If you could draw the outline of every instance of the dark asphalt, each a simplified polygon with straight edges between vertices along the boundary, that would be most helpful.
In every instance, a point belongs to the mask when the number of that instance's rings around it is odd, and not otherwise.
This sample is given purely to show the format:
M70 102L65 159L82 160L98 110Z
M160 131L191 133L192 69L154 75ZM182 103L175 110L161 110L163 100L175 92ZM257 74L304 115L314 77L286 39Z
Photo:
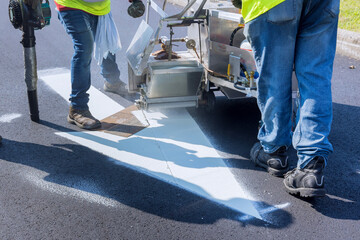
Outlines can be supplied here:
M276 205L289 203L287 207L264 215L265 221L240 219L243 215L166 183L113 163L105 156L54 134L60 131L77 131L76 127L66 122L68 104L40 80L38 84L40 115L41 120L39 124L30 121L24 78L21 32L12 28L8 20L7 1L1 1L0 30L0 73L0 116L16 113L22 115L9 123L0 121L0 134L4 138L0 151L0 239L290 239L359 239L360 201L360 146L359 142L360 96L360 62L337 55L334 66L333 85L334 119L330 139L334 146L334 152L330 157L326 173L327 197L311 200L293 197L285 192L282 185L282 179L273 177L249 162L249 149L256 140L257 123L260 117L255 101L250 99L231 101L219 96L213 113L190 109L190 113L224 159L235 176L259 201L256 205L262 210ZM36 32L37 44L38 69L69 68L72 54L72 44L53 12L51 26ZM127 1L113 1L113 15L118 26L124 49L117 55L123 81L127 82L127 65L124 54L139 23L140 19L132 19L126 15ZM99 73L100 69L94 62L92 68L92 85L101 90L103 82ZM132 105L134 96L125 99L117 95L105 93L123 106ZM297 156L292 154L293 165ZM351 64L358 68L350 69ZM176 30L177 35L183 30Z

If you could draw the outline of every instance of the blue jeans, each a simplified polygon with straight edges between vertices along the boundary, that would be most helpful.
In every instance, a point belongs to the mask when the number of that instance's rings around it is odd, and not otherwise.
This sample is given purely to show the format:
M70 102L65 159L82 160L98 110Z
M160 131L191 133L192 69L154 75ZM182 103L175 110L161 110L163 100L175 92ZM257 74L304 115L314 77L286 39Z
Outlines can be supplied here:
M58 12L58 17L67 32L72 38L74 49L74 54L71 61L71 86L72 88L70 97L71 107L78 109L88 109L89 95L86 93L89 89L91 85L91 75L90 68L94 46L94 42L98 19L98 16L86 13L86 12L78 10L71 10L65 11ZM101 67L101 74L107 82L112 84L115 83L120 82L120 72L116 63L115 55L109 54L107 58L103 60Z
M335 55L339 6L340 0L287 0L246 24L244 32L253 49L259 74L257 81L258 91L258 105L261 112L263 124L259 130L258 137L266 153L273 153L282 146L290 146L291 141L298 154L298 167L303 168L316 156L323 156L327 162L328 155L334 150L328 139L332 120L332 106L331 83L333 64ZM291 133L292 98L291 93L292 73L295 69L300 95L300 100L295 131Z

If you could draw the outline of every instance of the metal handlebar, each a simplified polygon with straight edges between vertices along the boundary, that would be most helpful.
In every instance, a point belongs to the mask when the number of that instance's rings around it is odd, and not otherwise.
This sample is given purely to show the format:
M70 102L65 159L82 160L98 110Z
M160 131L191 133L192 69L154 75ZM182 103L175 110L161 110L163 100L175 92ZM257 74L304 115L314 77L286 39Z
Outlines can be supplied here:
M163 10L165 9L167 2L167 0L164 0L163 6L162 8L157 5L154 1L155 0L148 0L147 2L147 6L146 21L148 24L149 18L150 5L161 17L163 22L164 21L171 21L182 20L182 18L187 11L195 4L197 0L192 0L188 2L188 3L183 9L180 13L170 16ZM199 6L199 7L194 16L194 18L198 17L207 0L202 0L202 2Z

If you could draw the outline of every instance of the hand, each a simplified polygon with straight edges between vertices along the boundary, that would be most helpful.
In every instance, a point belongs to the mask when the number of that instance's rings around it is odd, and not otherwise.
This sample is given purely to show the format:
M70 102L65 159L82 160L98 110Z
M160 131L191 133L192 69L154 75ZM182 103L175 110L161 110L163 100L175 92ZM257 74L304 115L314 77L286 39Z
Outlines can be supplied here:
M24 0L24 3L32 7L32 9L36 9L36 7L37 7L41 0Z
M131 17L136 18L143 16L143 15L145 11L145 6L141 0L132 0L132 4L130 5L128 9L128 13Z
M237 8L240 8L241 10L242 6L242 0L232 0L232 4Z

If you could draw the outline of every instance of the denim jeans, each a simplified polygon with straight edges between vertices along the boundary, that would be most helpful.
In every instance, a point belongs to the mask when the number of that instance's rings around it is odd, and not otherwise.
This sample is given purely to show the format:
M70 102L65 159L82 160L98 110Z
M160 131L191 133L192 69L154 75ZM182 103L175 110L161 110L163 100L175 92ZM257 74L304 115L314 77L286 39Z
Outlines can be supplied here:
M292 143L298 154L298 167L303 168L316 156L323 156L327 162L328 155L334 150L328 139L332 120L332 106L331 83L333 64L335 55L337 32L337 26L340 0L287 0L246 24L244 33L252 46L259 74L257 81L258 91L258 105L261 112L263 124L259 130L258 137L266 153L273 153L281 146L288 146ZM292 73L295 69L300 94L300 98L295 131L291 133L292 98L291 93Z
M95 35L98 21L98 16L86 13L86 12L78 10L71 10L65 11L58 12L58 17L65 29L72 39L74 48L74 54L71 61L71 86L72 88L70 98L71 106L77 109L88 109L89 95L86 93L89 89L91 85L91 75L90 68L93 52ZM107 58L103 60L101 67L101 74L107 82L112 84L120 81L120 72L116 63L115 55L109 54Z

